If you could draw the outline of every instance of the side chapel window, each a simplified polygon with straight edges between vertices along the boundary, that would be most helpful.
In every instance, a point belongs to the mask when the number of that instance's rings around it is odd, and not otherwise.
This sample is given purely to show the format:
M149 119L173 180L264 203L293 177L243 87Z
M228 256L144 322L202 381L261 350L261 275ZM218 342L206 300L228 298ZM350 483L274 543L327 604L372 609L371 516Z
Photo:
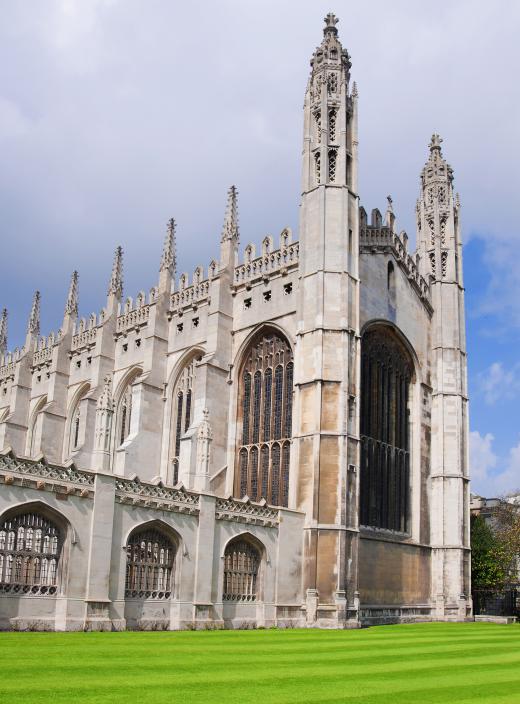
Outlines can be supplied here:
M38 513L24 513L5 520L0 525L0 591L51 595L56 593L58 584L59 564L63 542L61 532L55 524Z
M137 598L168 598L172 595L173 581L172 575L175 555L175 548L172 542L161 532L155 529L146 529L132 533L126 546L127 559L125 587L125 596Z
M254 341L246 354L240 377L238 408L239 441L235 487L235 494L241 497L245 495L256 501L263 498L271 505L288 506L290 451L292 431L292 408L294 363L292 351L287 341L273 331Z
M361 465L360 488L360 521L362 525L402 532L408 532L409 514L410 454L409 439L409 396L412 373L412 363L407 352L394 335L378 330L371 330L364 334L361 345L362 355L361 369L362 379L361 410Z
M260 561L260 553L251 543L246 540L238 538L229 543L225 551L224 560L224 574L223 601L253 601L257 600L258 576Z

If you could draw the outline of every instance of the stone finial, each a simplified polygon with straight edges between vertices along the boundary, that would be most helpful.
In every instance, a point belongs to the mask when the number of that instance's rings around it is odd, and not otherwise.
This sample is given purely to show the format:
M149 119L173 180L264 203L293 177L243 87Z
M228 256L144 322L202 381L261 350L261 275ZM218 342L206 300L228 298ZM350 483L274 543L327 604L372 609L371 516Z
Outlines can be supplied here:
M336 25L338 24L339 20L334 13L330 12L324 17L325 26L323 31L325 36L331 33L337 35L338 29L337 31Z
M393 199L389 194L387 197L387 207L385 217L385 225L394 231L395 217L393 206Z
M113 411L114 407L114 403L112 395L112 381L110 375L104 376L103 390L99 397L97 403L97 409L101 411Z
M7 350L7 323L8 317L6 308L4 308L0 320L0 355L4 355Z
M432 155L436 152L438 156L441 156L441 144L443 141L441 137L436 133L434 133L429 144L429 148Z
M238 244L239 238L238 215L237 197L238 193L236 187L233 184L228 191L227 205L222 233L222 242L229 240L235 240Z
M121 246L118 246L115 251L111 277L108 289L108 295L113 295L118 298L122 298L123 288L123 281L122 272L123 264L122 260L123 256L123 250Z
M27 333L31 335L38 336L40 333L40 303L41 297L39 291L36 291L33 296L33 300L27 328Z
M176 267L176 244L175 233L176 225L175 221L172 217L167 224L167 230L164 243L160 266L160 271L168 271L172 274Z
M78 312L78 272L74 271L72 274L65 308L65 315L73 316L77 316Z

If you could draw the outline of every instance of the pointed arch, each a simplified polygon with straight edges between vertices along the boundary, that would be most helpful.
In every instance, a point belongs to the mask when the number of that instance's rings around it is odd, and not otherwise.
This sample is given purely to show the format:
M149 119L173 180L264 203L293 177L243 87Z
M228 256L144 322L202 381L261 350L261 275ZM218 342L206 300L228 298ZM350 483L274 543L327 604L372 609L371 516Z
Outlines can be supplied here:
M410 441L410 416L411 386L416 376L414 358L405 344L403 334L393 325L372 322L363 331L361 341L361 461L360 484L360 521L361 525L405 533L409 532L410 518L410 468L411 462Z
M196 370L197 365L205 354L201 348L192 348L183 355L176 366L171 376L170 386L171 390L170 409L169 452L168 470L174 485L179 481L179 467L181 443L182 438L188 430L193 420Z
M266 550L262 542L250 533L245 532L232 537L225 546L223 552L224 567L223 574L222 597L224 602L249 602L258 601L261 596L261 580L262 564L265 560Z
M161 599L168 599L172 596L174 589L174 580L175 562L181 541L179 534L164 522L159 520L153 520L135 526L129 533L125 541L126 560L125 581L125 598L130 599L142 598Z
M40 414L47 403L47 396L45 395L39 399L30 416L28 427L27 446L26 444L28 457L35 457L38 453L39 448L37 443L38 437L38 422L40 418Z
M43 502L36 501L21 504L11 507L0 515L0 584L3 591L10 591L21 594L56 595L64 583L64 554L70 525L63 515Z
M238 371L237 420L237 445L235 465L235 495L241 497L247 494L254 502L264 498L270 504L287 506L292 425L293 381L294 357L292 348L286 335L275 326L267 325L256 330L245 342L240 351Z
M137 379L142 375L142 369L139 367L132 367L119 382L115 395L115 419L114 430L115 436L112 446L116 449L122 446L127 439L131 432L132 416L134 410L133 405L133 397L132 388Z
M84 415L84 411L82 402L90 390L90 385L87 381L79 387L76 391L69 406L68 418L66 429L65 459L72 457L73 453L79 450L84 440L85 420Z

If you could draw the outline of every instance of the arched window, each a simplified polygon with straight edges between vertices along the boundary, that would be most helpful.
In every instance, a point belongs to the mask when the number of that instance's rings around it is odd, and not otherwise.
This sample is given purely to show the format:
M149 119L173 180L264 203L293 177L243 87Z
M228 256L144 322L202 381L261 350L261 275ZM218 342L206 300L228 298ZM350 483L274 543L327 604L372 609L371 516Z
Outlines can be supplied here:
M127 381L125 386L119 398L117 407L116 440L115 445L117 447L123 444L130 434L133 409L133 385L141 373L140 370L133 373Z
M47 401L46 397L42 397L37 404L32 414L29 427L27 449L28 453L30 457L35 457L40 450L39 441L38 423L40 419L40 414Z
M258 576L261 556L258 550L248 541L242 538L237 538L229 543L225 551L224 561L223 601L255 601L258 597Z
M413 367L409 354L395 335L376 328L364 334L361 345L362 355L361 370L362 378L361 401L361 464L360 487L360 521L362 525L404 532L408 530L410 459L409 442L409 392Z
M288 496L290 452L290 442L292 434L293 354L288 342L276 333L270 332L254 340L247 352L240 373L238 412L238 438L237 467L235 485L235 494L241 497L247 494L251 499L257 501L264 498L269 504L287 506Z
M199 353L191 359L191 361L186 364L178 378L173 392L172 427L170 453L171 461L173 469L173 484L177 483L179 474L179 463L181 440L182 436L187 432L193 420L193 397L196 366L202 357Z
M4 520L0 525L0 591L51 595L57 592L59 568L63 540L59 528L51 521L38 513L24 513Z
M82 402L88 390L88 385L76 396L76 401L70 419L68 449L68 456L69 456L80 448L83 442L82 431Z
M134 531L129 538L126 547L127 558L125 588L125 597L130 598L148 598L165 599L171 596L173 588L173 568L176 550L174 545L170 539L160 531L154 528L145 528L147 529Z
M394 264L389 260L387 267L387 287L390 305L391 304L394 308L396 304L396 290L395 273Z

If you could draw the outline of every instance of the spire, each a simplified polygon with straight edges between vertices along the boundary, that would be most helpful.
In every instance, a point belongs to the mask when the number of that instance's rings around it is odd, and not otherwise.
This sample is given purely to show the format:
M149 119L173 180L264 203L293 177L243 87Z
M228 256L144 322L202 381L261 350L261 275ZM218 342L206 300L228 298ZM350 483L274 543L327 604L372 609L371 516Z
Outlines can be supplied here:
M40 301L41 297L39 291L36 291L33 298L32 306L27 329L27 334L30 335L39 336L40 332Z
M2 312L2 315L0 319L0 355L4 355L7 350L7 310L5 307Z
M176 269L176 244L175 233L176 225L175 221L172 217L167 224L167 230L164 243L160 266L160 271L168 271L171 273Z
M385 217L385 223L387 227L394 231L395 218L393 207L393 199L389 194L387 197L387 207Z
M223 242L227 240L235 240L237 244L239 240L238 213L237 200L238 192L235 186L233 184L228 191L228 195L227 204L221 240Z
M123 251L121 246L118 246L115 251L111 277L108 290L108 295L112 295L121 298L123 292L122 263Z
M432 136L429 147L432 157L436 158L438 157L442 158L441 144L443 141L441 137L435 132Z
M352 94L351 92L352 98L358 98L359 96L357 83L355 80L352 85Z
M78 312L78 272L74 271L72 274L65 308L65 315L73 316L77 316Z

